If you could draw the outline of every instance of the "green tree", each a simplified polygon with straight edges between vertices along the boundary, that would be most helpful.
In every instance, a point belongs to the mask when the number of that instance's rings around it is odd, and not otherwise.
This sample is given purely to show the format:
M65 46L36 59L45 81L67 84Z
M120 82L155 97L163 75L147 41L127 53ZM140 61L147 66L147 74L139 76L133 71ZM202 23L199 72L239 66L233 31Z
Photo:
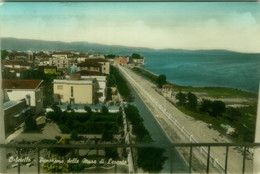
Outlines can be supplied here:
M113 54L109 54L104 57L109 58L115 58L117 56Z
M140 54L136 53L133 53L131 57L134 59L142 59L143 58Z
M101 112L104 114L108 114L108 109L104 104L101 109Z
M108 87L115 87L116 85L116 79L114 75L112 74L110 75L109 76L107 80L107 83Z
M92 115L92 111L90 107L88 106L84 106L84 110L86 111L88 116L90 117Z
M212 110L211 105L212 103L213 102L207 99L204 99L203 97L200 107L200 111L205 112L206 112L210 113Z
M112 138L114 138L112 133L110 132L112 131L108 131L107 129L103 131L102 136L102 140L105 141L110 141L114 139Z
M211 115L215 117L222 116L222 112L223 114L226 110L226 107L224 102L220 101L213 101L211 105L212 111Z
M225 118L231 122L235 122L238 121L241 116L242 118L242 114L240 110L236 108L230 107L229 106L226 110Z
M70 136L72 140L78 140L78 132L75 130L72 131Z
M27 78L30 79L45 79L46 78L44 72L39 70L32 70L29 74Z
M111 87L108 87L107 90L107 94L106 101L112 100L112 91Z
M106 147L105 150L105 156L107 159L112 158L114 160L119 158L119 155L116 148Z
M166 80L166 75L162 74L158 76L156 82L159 88L162 88L163 85L167 83Z
M154 148L148 147L150 148L139 148L137 152L137 163L138 167L142 168L145 172L153 173L157 173L161 171L163 169L163 165L167 157L163 156L163 154L165 150L161 148Z
M37 124L34 118L30 115L31 116L28 116L25 120L25 131L33 131L37 130Z
M181 92L177 93L175 97L178 101L178 104L182 106L185 104L186 104L187 100L186 94L185 94Z
M190 92L187 94L187 98L188 102L187 103L190 108L194 110L196 110L198 102L197 100L197 96L194 94Z
M1 50L1 60L3 60L8 56L9 52L5 50Z

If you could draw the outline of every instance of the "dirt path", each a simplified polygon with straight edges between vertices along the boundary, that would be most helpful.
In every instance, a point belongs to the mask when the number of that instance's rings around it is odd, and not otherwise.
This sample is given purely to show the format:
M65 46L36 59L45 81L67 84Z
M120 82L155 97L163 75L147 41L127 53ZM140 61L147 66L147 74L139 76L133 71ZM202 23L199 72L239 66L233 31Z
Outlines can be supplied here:
M168 113L169 113L190 133L192 133L192 136L199 142L203 143L203 142L207 143L224 142L231 142L229 139L221 135L218 131L208 128L207 123L193 119L193 118L186 115L180 111L163 97L163 96L159 94L155 91L155 87L152 83L128 69L124 67L122 68L144 89L159 103L166 109ZM171 138L172 142L178 143L185 142L190 142L183 134L162 112L154 103L154 102L150 100L148 96L143 93L139 87L129 80L129 81L144 101L168 136ZM242 173L242 169L243 159L241 154L240 149L235 148L231 147L229 151L228 170L232 173ZM214 155L215 159L224 166L225 157L225 153L226 147L213 147L211 150L211 154ZM252 160L246 160L246 168L245 173L252 173ZM204 157L198 156L199 159L205 163ZM211 172L216 172L212 166ZM175 138L177 134L178 138Z

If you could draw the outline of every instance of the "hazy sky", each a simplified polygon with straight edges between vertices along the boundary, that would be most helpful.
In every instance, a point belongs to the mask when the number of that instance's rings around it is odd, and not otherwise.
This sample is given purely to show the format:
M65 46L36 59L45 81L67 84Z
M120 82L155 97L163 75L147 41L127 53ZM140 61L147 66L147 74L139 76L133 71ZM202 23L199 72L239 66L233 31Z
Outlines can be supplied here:
M12 37L34 39L62 41L70 42L75 41L84 41L112 45L118 45L142 47L149 47L159 49L165 48L190 49L224 49L245 52L260 52L260 3L248 2L226 2L222 3L216 2L207 3L203 2L186 3L176 2L164 2L132 3L128 2L122 3L118 2L98 3L34 3L24 2L22 3L3 3L0 7L0 33L2 37Z

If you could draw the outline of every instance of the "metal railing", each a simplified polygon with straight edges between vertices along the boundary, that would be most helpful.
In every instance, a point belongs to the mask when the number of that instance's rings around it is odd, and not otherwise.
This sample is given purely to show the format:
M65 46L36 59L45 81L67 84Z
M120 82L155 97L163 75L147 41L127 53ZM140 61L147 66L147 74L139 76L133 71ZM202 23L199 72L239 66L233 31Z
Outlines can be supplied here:
M127 149L128 148L136 150L139 148L146 148L150 147L163 148L165 149L170 148L170 149L177 148L185 148L188 153L189 151L189 157L187 163L189 173L193 173L193 165L192 160L194 156L193 152L194 148L199 148L206 147L207 151L207 164L205 169L203 169L204 173L210 173L210 163L211 149L215 147L226 147L225 158L224 172L220 173L227 173L228 169L229 151L230 147L243 147L243 157L242 164L236 164L242 166L240 173L245 173L246 165L245 161L247 157L247 153L246 153L249 148L253 148L260 147L260 143L173 143L175 144L167 145L141 144L76 144L19 144L14 144L0 145L0 148L4 148L9 151L12 149L16 151L17 157L14 159L20 159L22 155L19 150L25 150L26 148L29 153L29 149L35 149L34 154L32 154L36 156L35 162L36 160L36 166L38 174L42 173L41 168L42 163L40 161L41 155L40 157L40 152L45 149L55 148L62 149L67 148L72 149L76 151L77 159L79 156L79 150L86 149L90 149L101 150L105 148L123 148ZM27 171L21 171L22 164L27 162L17 160L14 164L17 168L17 173L25 172ZM170 168L169 173L176 172L172 169L175 162L170 157ZM115 165L115 171L112 173L117 173L116 167ZM126 162L126 166L130 164ZM23 156L27 156L24 153ZM182 173L188 173L186 171ZM7 159L7 161L11 161Z

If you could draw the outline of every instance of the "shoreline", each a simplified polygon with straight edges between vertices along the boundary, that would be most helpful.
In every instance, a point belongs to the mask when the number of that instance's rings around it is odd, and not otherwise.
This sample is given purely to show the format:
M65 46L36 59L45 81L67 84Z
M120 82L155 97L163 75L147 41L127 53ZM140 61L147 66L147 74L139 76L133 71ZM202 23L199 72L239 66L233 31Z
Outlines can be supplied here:
M181 85L168 80L167 81L167 83L181 87L194 88L219 88L228 89L237 90L250 93L258 94L258 90L257 92L255 92L243 89L231 87L223 86L199 86L185 85ZM146 72L158 77L159 75L154 73L154 72L151 71L142 66L138 66L137 68L139 68L145 71L146 71ZM165 77L167 78L167 76Z
M217 98L244 98L257 101L258 96L258 92L254 92L242 89L234 88L230 87L218 86L186 86L177 84L167 80L167 83L173 86L172 87L172 88L178 91L189 92L194 92L209 93L213 92L219 93L221 92L226 93L222 96L219 94L215 96L212 97ZM157 78L159 76L158 75L148 70L143 67L140 66L136 67L137 66L130 68L134 71L136 71L135 68L145 72L150 76L153 76L151 79L151 77L147 77L147 75L139 74L142 76L146 79L150 81L155 84L156 82L152 78Z

